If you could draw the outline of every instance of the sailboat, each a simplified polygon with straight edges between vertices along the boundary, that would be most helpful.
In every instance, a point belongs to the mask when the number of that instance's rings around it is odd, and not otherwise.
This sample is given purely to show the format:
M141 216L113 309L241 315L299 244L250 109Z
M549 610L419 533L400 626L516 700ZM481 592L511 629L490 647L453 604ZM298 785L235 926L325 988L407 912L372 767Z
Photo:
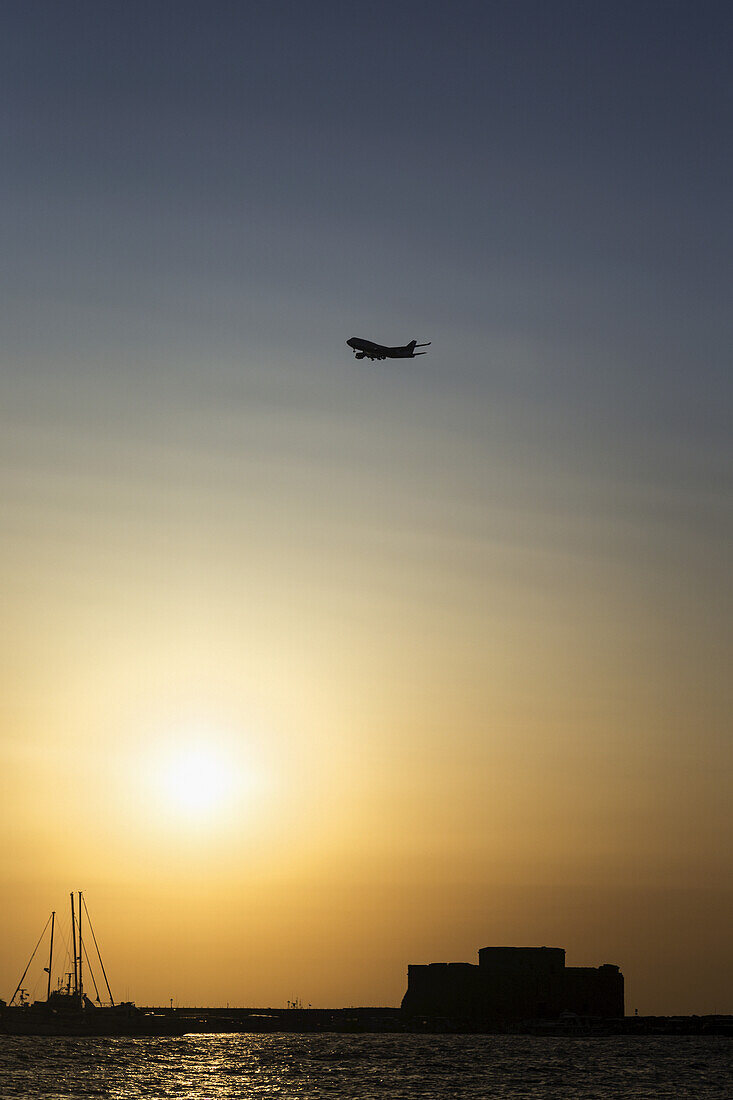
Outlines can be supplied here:
M13 1034L92 1035L181 1035L185 1030L184 1023L174 1017L141 1010L131 1001L115 1002L82 891L78 891L76 905L74 892L70 892L72 961L69 971L58 979L56 988L52 989L56 911L51 913L9 1003L0 1001L0 1033ZM48 965L43 968L48 977L45 999L29 1002L23 983L50 925ZM83 933L82 912L85 916L108 997L103 1003ZM96 995L94 1001L86 994L84 986L84 959L87 964L86 969Z

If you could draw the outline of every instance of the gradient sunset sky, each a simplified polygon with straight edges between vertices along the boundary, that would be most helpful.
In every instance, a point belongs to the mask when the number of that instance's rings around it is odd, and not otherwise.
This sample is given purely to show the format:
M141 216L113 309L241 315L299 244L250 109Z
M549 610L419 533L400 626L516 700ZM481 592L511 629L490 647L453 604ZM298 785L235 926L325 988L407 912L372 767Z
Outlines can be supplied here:
M3 5L0 51L2 354L0 369L0 826L0 996L10 997L50 909L64 910L70 889L84 889L115 993L143 1003L399 1004L409 962L472 961L487 944L565 946L569 965L619 964L627 977L627 1012L733 1012L732 701L733 7L715 2L250 3L116 0L11 1ZM391 344L432 340L418 361L356 362L344 342L355 335Z

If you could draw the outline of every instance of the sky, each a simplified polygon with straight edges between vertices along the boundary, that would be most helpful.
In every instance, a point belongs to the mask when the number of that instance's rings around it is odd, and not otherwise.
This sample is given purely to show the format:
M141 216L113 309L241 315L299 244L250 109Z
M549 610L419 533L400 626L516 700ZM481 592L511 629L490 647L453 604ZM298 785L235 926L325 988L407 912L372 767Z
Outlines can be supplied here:
M146 1004L399 1004L409 962L470 961L488 944L565 946L569 965L619 964L626 977L627 1013L733 1012L731 817L732 251L733 12L727 3L634 2L272 3L9 0L0 37L0 326L0 828L0 996L9 997L52 908L67 921L68 891L83 889L115 994ZM389 344L433 341L420 361L356 362L344 341L355 335Z

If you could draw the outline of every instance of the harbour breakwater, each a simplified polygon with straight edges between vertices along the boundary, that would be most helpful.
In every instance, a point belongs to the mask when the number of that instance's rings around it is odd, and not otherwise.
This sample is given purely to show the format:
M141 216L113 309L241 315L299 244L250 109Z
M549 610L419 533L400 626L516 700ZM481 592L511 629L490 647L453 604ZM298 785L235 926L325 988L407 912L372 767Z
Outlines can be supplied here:
M175 1018L186 1031L205 1033L317 1033L321 1032L379 1034L392 1033L489 1034L588 1036L628 1035L702 1035L733 1036L733 1015L675 1016L629 1016L612 1019L565 1014L557 1019L528 1020L501 1024L491 1021L469 1020L457 1018L415 1017L393 1007L370 1007L327 1009L200 1007L147 1007L143 1011L158 1016Z

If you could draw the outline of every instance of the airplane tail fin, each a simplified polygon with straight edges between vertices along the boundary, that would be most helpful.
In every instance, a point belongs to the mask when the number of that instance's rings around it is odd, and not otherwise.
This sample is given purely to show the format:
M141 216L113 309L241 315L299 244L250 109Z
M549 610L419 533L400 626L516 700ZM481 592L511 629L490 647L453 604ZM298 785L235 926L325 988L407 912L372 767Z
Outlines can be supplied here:
M415 348L419 347L420 348L429 346L431 342L429 342L418 344L416 340L412 340L408 346L410 350L410 356L414 357L418 355L423 355L428 353L420 351L415 351Z

